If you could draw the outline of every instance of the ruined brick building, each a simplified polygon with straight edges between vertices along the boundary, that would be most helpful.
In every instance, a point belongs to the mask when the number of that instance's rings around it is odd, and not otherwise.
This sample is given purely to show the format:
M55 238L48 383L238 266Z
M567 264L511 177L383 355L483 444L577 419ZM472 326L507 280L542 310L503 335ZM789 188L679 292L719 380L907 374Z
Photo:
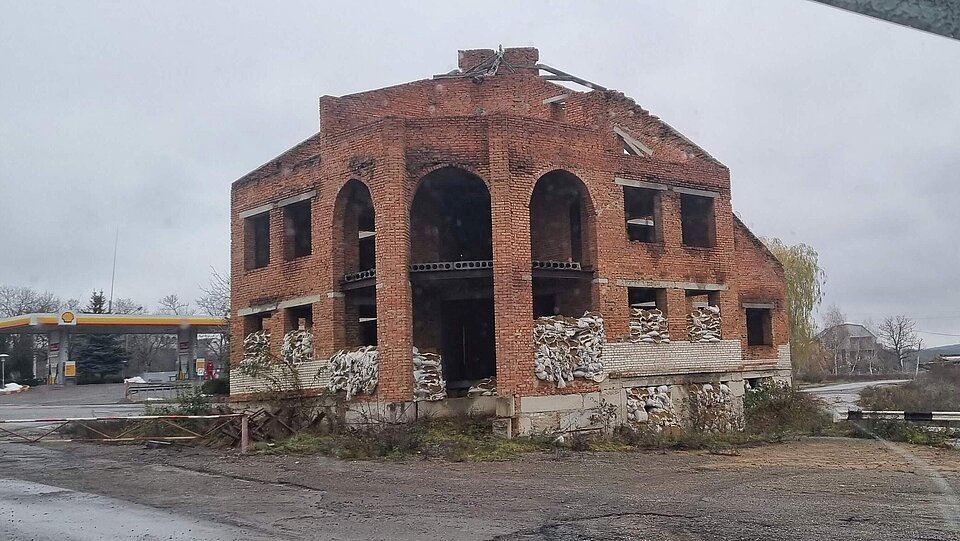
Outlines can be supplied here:
M351 399L401 416L463 408L486 409L512 421L512 430L524 433L590 425L599 404L613 404L624 421L664 425L698 423L723 430L741 422L743 389L769 379L789 379L790 367L784 273L777 260L732 212L730 172L724 165L628 97L542 64L535 48L460 51L459 70L410 83L344 96L319 98L319 132L235 182L231 190L233 364L267 351L288 356L297 342L305 387L325 390L352 381ZM234 372L232 392L240 399L262 388L260 382Z

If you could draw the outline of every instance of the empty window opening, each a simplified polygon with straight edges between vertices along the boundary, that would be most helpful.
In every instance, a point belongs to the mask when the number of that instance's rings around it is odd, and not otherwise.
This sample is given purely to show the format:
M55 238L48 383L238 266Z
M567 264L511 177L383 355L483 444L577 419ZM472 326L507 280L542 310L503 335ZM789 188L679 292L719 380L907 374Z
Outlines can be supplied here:
M624 186L624 210L628 237L629 241L646 242L661 242L659 207L658 203L659 195L659 190Z
M710 306L719 306L719 302L720 298L719 291L685 290L688 312L701 308L704 308Z
M682 241L684 245L694 247L714 247L715 235L714 198L706 197L685 194L681 194L681 203L680 207L682 232Z
M377 346L377 316L376 293L374 286L346 291L344 302L343 329L343 345L338 347L354 348L364 346Z
M288 260L311 255L312 251L311 199L283 206L284 231L285 235L285 259Z
M659 309L665 315L667 311L666 300L666 290L661 288L644 288L628 287L628 301L630 308L637 308L647 310Z
M248 336L249 334L265 330L266 329L265 320L269 318L271 314L268 312L264 312L245 316L243 319L243 327L244 337Z
M572 317L581 317L585 312L593 310L593 285L589 279L551 278L544 278L534 277L533 282L533 314L534 318L545 316L560 315Z
M352 348L377 345L377 313L375 279L376 255L376 227L373 201L369 189L363 182L353 179L344 184L337 197L334 210L333 252L332 263L335 276L339 278L343 286L343 315L334 322L335 348Z
M376 229L373 203L368 187L358 180L351 180L344 185L337 197L334 213L334 239L341 239L334 247L334 268L340 279L349 274L376 269Z
M481 379L496 376L493 286L492 270L489 266L458 268L431 272L411 272L413 324L413 345L421 351L440 354L449 397L461 396ZM482 179L462 169L447 167L430 173L421 180L413 199L410 214L410 264L467 261L492 261L492 230L490 194Z
M429 173L421 182L414 197L410 214L411 263L420 263L454 261L492 261L492 231L490 194L483 180L464 170L448 167Z
M492 278L473 278L418 282L413 289L413 343L420 351L440 354L449 397L464 396L468 388L484 378L496 376L495 322Z
M313 326L313 308L312 303L288 308L284 310L285 316L285 331L300 330L311 331Z
M248 270L265 267L269 264L270 254L270 222L269 213L265 212L245 219L244 224L245 266Z
M537 182L530 202L531 256L534 261L547 261L578 262L583 267L591 267L591 257L590 228L593 218L586 194L586 188L576 176L564 171L556 171L546 174Z
M773 344L772 329L772 314L770 309L752 308L746 308L747 340L748 346L768 346Z

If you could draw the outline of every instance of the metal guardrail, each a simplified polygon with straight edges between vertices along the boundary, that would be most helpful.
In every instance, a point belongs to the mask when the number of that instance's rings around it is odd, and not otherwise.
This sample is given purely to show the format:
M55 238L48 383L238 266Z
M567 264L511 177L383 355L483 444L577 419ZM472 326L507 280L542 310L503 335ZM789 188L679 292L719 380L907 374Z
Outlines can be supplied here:
M910 422L960 422L960 412L921 412L899 411L868 411L850 410L846 412L845 420L900 420Z
M240 420L240 432L239 439L241 453L246 453L249 447L249 415L241 413L233 414L201 415L177 415L61 418L0 420L0 442L22 441L28 443L36 443L41 441L54 442L89 441L116 443L139 441L178 441L203 439L221 431L235 420ZM100 437L84 438L68 438L52 439L53 434L60 435L70 424L82 428ZM181 425L174 422L186 420L214 420L212 428L196 429ZM150 435L149 430L151 422L157 427L172 428L177 435ZM44 425L28 427L41 430L40 434L26 434L4 425ZM96 426L91 426L95 423L101 423ZM121 426L110 426L116 424Z

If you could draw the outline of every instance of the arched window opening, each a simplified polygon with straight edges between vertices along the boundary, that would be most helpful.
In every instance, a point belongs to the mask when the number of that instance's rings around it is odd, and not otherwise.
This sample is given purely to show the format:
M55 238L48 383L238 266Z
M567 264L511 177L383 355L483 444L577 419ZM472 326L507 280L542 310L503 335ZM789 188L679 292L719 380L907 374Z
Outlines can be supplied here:
M462 396L470 386L496 375L492 262L492 234L490 193L482 179L462 169L450 167L432 172L422 179L413 198L410 214L410 277L413 299L413 343L420 351L440 354L449 396Z
M533 283L534 317L549 315L579 316L594 308L592 280L593 276L594 244L594 213L586 188L580 179L567 171L558 170L549 173L540 178L535 186L530 203L531 256L533 261Z
M377 344L376 275L376 229L373 203L368 187L360 181L350 180L341 190L337 198L335 209L333 264L344 294L343 341L342 347L356 347Z

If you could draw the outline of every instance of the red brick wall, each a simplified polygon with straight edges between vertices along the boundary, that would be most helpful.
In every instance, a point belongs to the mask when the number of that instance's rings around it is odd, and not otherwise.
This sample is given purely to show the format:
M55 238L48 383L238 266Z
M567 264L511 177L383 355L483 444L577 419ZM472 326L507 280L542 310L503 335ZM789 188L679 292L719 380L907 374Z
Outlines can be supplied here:
M382 358L379 396L391 400L410 399L413 316L407 263L431 257L429 253L411 253L410 206L418 184L426 174L446 166L457 166L482 178L490 191L492 212L498 387L503 394L577 392L594 384L578 383L561 391L535 379L533 372L530 207L534 184L545 174L562 168L582 181L591 211L582 216L590 224L584 259L594 263L596 280L576 297L590 298L606 319L608 337L614 339L628 335L627 289L617 280L656 280L726 284L720 296L725 338L746 336L742 299L783 302L782 272L751 242L747 242L731 210L729 170L628 99L614 92L577 93L542 80L531 71L505 72L477 83L467 79L426 80L339 98L320 98L320 133L233 184L232 201L233 326L238 337L244 327L236 311L255 305L307 295L320 295L313 307L316 354L326 356L351 340L344 334L346 311L338 283L343 271L343 227L333 209L341 187L353 178L370 188L376 217L378 336ZM669 190L661 193L662 242L648 244L628 241L625 225L622 187L614 182L616 177L719 192L715 201L716 245L709 249L684 247L681 242L679 194ZM243 265L244 237L239 212L316 188L312 203L313 255L283 262L281 209L271 211L271 263L265 268L246 272ZM670 328L676 339L685 339L685 302L682 291L670 290L667 295ZM624 127L655 152L651 157L624 156L612 125ZM773 343L786 343L784 312L776 311ZM570 94L561 116L542 100L562 93ZM243 340L233 340L233 359L239 359ZM533 52L509 53L530 60Z

